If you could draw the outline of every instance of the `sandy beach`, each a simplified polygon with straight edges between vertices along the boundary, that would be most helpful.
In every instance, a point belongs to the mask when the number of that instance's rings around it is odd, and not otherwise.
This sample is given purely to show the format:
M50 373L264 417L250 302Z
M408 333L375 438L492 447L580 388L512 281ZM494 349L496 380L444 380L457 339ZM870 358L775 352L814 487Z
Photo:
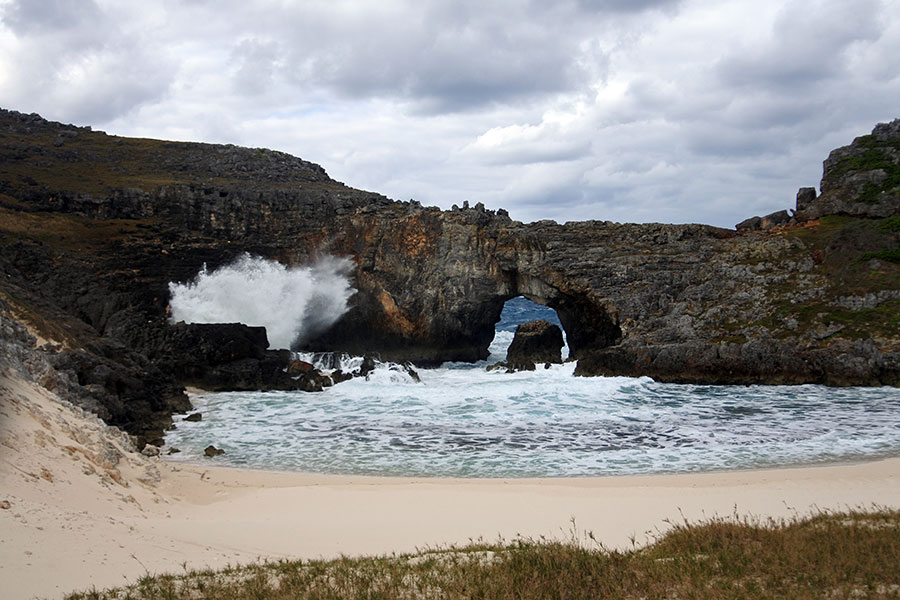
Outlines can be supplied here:
M608 547L630 547L632 538L639 544L666 530L668 521L732 514L783 517L807 514L814 510L873 506L900 507L900 458L850 465L692 475L528 480L467 480L346 477L276 473L217 468L212 458L208 464L184 465L129 452L124 438L96 418L60 400L46 390L11 373L0 374L0 578L4 599L57 598L73 590L126 584L146 573L178 572L185 568L220 567L262 559L327 557L413 551L419 548L520 536L569 537L574 524L580 532L590 531Z

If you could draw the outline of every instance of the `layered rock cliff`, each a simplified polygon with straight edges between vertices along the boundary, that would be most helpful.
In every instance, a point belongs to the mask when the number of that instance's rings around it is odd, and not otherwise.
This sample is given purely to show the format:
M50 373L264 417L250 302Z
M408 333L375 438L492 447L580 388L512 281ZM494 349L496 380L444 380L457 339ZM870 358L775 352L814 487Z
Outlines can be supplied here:
M668 381L723 383L823 383L872 385L900 383L900 228L898 224L900 121L885 125L832 154L825 163L821 197L805 195L793 218L781 225L743 233L704 225L620 224L606 222L520 223L480 206L444 211L353 189L331 179L318 165L270 150L121 138L3 110L0 117L0 292L10 315L59 345L54 351L63 363L82 352L92 357L69 366L99 405L110 408L108 420L150 438L171 411L184 408L180 387L190 376L174 367L180 360L167 318L170 281L190 281L205 263L211 270L246 252L298 266L326 253L351 258L355 293L349 312L333 327L303 344L308 349L368 353L424 365L484 358L505 300L521 295L556 309L581 375L646 375ZM255 349L241 359L249 381L274 367ZM114 364L133 374L133 382L114 377ZM142 381L156 382L144 396L136 391Z

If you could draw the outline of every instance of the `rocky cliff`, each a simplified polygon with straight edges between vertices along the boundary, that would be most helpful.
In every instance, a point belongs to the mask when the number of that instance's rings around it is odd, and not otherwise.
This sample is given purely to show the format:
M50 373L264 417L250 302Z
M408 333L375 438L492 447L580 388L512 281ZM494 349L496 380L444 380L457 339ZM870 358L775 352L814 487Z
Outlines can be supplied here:
M823 383L872 385L900 383L900 187L900 120L833 152L825 164L820 196L804 194L792 218L742 232L701 225L619 224L606 222L520 223L480 205L443 211L346 187L312 163L270 150L122 138L4 110L0 116L0 293L12 317L58 345L49 348L101 407L111 407L108 420L150 438L171 411L184 408L180 385L200 371L178 371L179 350L167 319L170 281L189 281L205 263L211 270L246 252L298 266L326 253L351 258L355 293L350 311L332 328L304 344L309 349L370 353L423 365L484 358L505 300L521 295L556 309L581 375L646 375L668 381L723 383ZM242 374L248 382L273 370L272 358L244 349Z

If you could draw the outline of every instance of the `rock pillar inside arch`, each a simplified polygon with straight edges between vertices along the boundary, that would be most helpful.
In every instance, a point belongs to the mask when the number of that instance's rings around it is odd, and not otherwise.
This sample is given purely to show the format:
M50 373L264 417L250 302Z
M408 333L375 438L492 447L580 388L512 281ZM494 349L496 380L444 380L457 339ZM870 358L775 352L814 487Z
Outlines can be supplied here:
M561 294L547 305L555 309L565 332L570 352L569 358L579 358L584 352L595 349L604 348L615 344L622 338L622 332L616 320L605 307L587 297Z
M514 338L507 351L506 361L509 369L516 370L534 370L536 363L562 363L561 350L564 344L563 336L559 327L544 320L534 320L522 324L517 327Z

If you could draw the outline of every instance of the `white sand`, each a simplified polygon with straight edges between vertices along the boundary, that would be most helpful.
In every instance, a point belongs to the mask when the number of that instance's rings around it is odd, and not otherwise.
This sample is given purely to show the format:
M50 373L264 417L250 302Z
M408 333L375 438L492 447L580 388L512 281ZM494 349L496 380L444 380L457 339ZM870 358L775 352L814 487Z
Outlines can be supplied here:
M60 401L45 390L10 373L0 375L0 501L9 501L9 509L0 509L0 587L3 599L58 598L72 590L125 584L147 573L178 572L183 568L218 567L265 558L310 558L409 551L434 545L523 536L569 537L573 518L579 531L590 531L609 547L628 547L632 536L641 544L667 528L667 521L737 513L779 517L806 514L815 509L881 506L900 507L900 458L859 465L695 475L535 480L454 480L315 476L178 465L126 452L100 421Z

